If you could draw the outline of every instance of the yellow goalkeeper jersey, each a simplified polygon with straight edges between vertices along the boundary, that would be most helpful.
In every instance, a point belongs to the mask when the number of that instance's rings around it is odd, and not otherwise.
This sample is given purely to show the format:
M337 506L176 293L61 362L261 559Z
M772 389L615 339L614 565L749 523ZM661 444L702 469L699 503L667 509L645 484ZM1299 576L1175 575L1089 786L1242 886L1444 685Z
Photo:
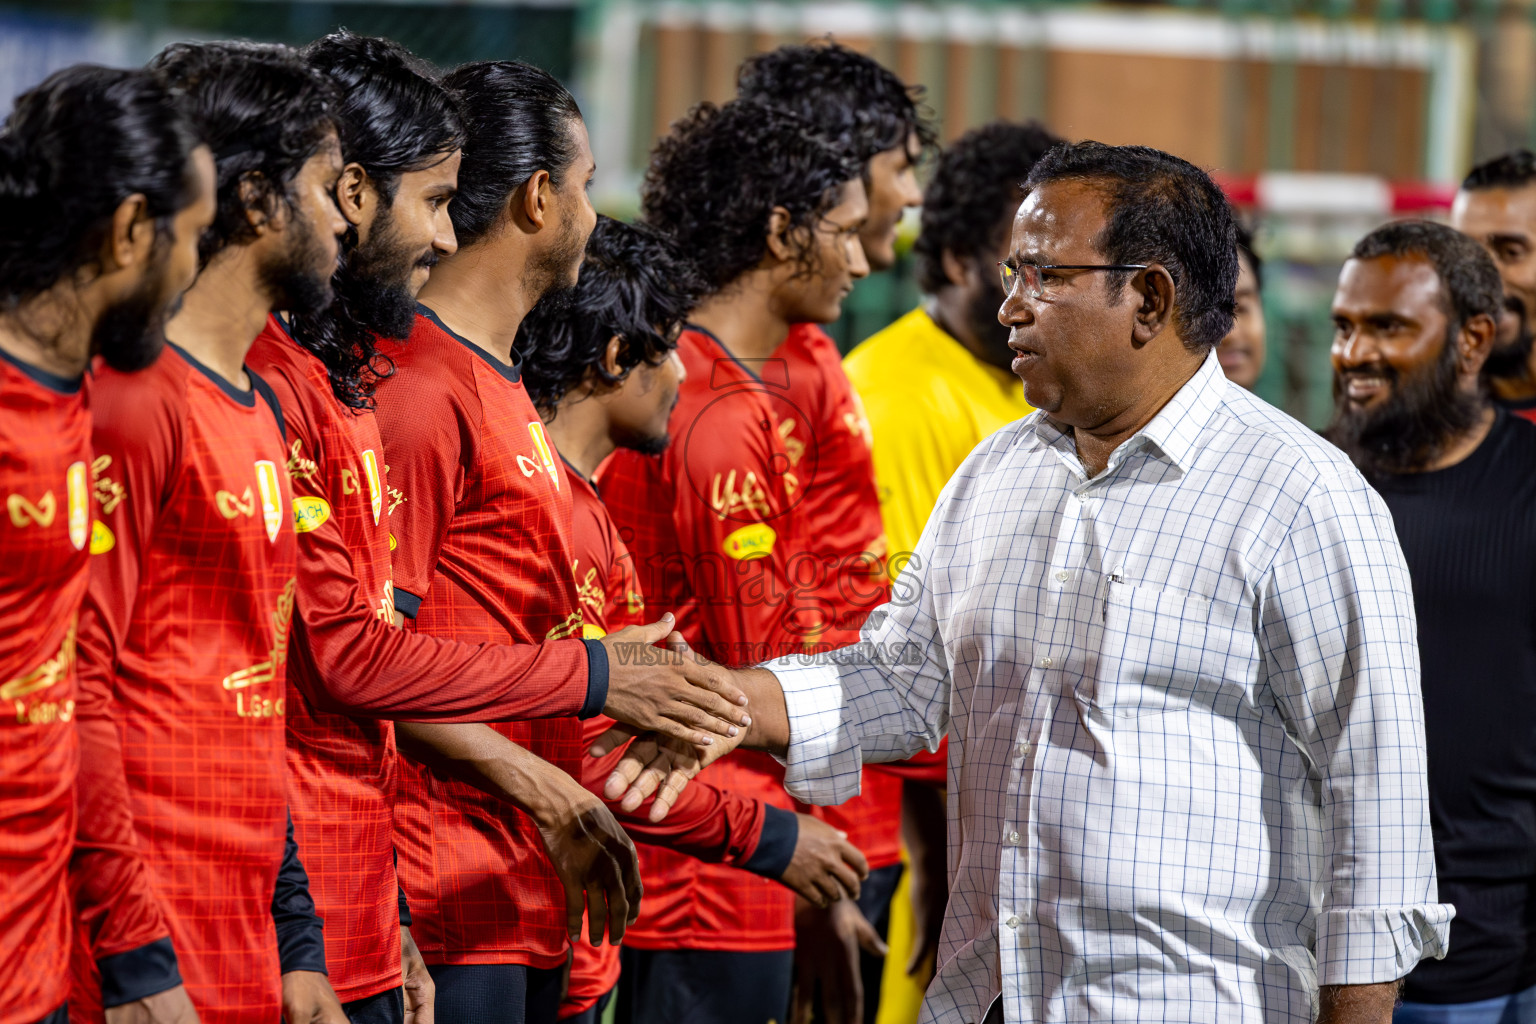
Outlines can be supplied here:
M958 341L941 329L923 308L917 308L855 347L844 360L845 370L863 402L871 428L878 491L893 571L905 560L896 556L914 549L942 488L978 443L997 430L1033 411L1025 400L1021 381L1012 373L979 361Z

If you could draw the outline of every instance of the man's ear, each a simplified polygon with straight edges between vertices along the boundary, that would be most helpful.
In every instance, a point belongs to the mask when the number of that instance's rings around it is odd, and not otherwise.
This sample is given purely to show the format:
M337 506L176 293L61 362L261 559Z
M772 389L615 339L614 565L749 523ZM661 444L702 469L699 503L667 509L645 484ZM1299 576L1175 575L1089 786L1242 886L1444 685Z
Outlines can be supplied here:
M1157 263L1144 270L1138 271L1127 286L1138 300L1133 329L1133 340L1139 346L1149 343L1167 328L1173 319L1176 291L1172 278L1167 269Z
M611 377L618 377L621 373L619 360L623 349L623 339L616 334L611 336L604 352L602 367Z
M540 230L544 227L549 216L553 198L553 189L548 171L540 168L522 185L520 190L513 193L512 201L516 206L514 219L524 221L534 230Z
M769 254L778 262L790 262L798 259L798 254L794 249L788 236L791 232L791 215L785 207L777 206L771 210L767 226L766 246Z
M941 254L941 264L945 277L952 286L963 288L971 284L971 276L973 272L972 261L965 260L950 250L944 249Z
M268 182L260 171L253 171L241 176L238 185L238 196L249 225L259 233L268 228L280 229L282 225L280 215L283 205L268 186Z
M364 168L356 162L350 162L344 168L337 182L335 191L338 208L349 225L359 229L365 223L371 224L379 198L378 192Z
M1468 319L1459 330L1456 337L1458 369L1463 377L1475 378L1479 376L1497 338L1498 326L1495 318L1487 314L1480 314Z
M123 269L141 267L148 262L154 247L156 227L147 210L147 198L141 193L134 193L125 198L114 211L108 235L104 240L100 256L102 272L109 273Z

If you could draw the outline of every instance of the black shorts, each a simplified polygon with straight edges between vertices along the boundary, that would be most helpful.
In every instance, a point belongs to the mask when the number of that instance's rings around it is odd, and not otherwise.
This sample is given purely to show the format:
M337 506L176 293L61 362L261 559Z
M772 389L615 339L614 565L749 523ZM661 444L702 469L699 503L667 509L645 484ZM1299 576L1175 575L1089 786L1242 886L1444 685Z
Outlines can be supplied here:
M787 1020L793 969L793 951L735 952L696 950L639 950L621 947L621 972L615 1024L771 1024Z
M436 988L435 1019L446 1024L556 1024L564 970L531 968L520 965L439 965L428 967Z
M403 988L397 987L375 995L344 1003L343 1008L351 1024L404 1024L404 1011Z

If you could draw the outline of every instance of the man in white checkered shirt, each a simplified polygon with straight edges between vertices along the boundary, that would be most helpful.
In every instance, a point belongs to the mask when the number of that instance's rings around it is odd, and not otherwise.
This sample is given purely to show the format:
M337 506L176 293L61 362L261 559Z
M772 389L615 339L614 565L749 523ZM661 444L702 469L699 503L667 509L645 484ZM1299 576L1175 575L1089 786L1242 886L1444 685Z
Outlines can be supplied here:
M1424 957L1443 957L1453 908L1438 903L1428 811L1414 610L1407 571L1387 508L1343 455L1305 427L1225 380L1212 348L1230 327L1237 266L1230 209L1217 187L1194 166L1154 150L1085 143L1056 149L1035 168L1014 226L1002 313L1034 413L985 440L949 481L891 603L873 618L860 647L810 665L791 658L736 677L753 696L749 744L775 752L788 766L786 785L800 799L832 805L856 794L863 761L898 761L949 736L950 899L937 970L921 1019L947 1023L1060 1021L1387 1024L1400 980Z

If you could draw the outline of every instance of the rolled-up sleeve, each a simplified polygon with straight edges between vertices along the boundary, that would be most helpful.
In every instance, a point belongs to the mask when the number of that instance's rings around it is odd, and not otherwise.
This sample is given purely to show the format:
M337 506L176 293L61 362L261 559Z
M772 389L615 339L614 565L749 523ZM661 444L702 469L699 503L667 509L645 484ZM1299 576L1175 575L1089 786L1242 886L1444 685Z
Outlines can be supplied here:
M1316 485L1301 508L1266 579L1262 602L1261 641L1267 677L1290 735L1321 779L1323 889L1316 944L1319 985L1358 985L1394 981L1408 974L1421 959L1444 957L1454 908L1438 902L1428 801L1425 746L1415 612L1407 567L1387 507L1363 481L1342 476Z
M789 723L785 787L798 800L821 805L837 805L859 794L863 763L901 761L922 750L935 751L948 729L951 677L926 575L931 539L925 534L916 554L898 578L891 601L872 612L857 644L825 654L789 656L766 664L783 688Z

